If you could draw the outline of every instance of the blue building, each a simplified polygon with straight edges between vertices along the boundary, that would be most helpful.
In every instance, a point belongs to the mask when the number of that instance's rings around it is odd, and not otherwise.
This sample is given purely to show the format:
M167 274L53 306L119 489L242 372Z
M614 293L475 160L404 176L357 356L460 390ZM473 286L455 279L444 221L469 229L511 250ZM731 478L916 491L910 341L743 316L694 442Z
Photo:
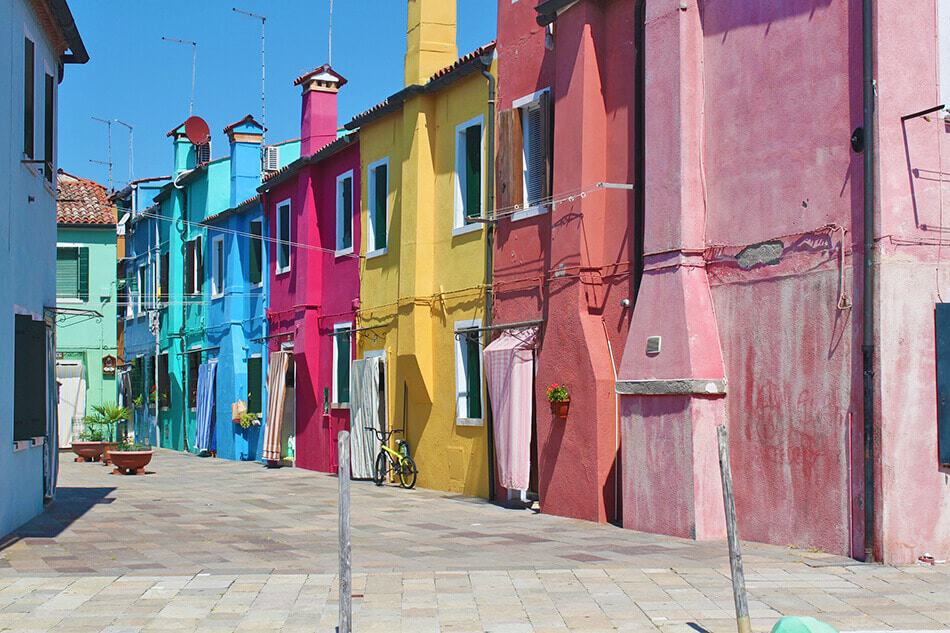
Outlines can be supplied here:
M89 59L66 0L6 0L0 3L0 95L0 147L5 155L0 160L0 260L4 273L0 278L0 359L0 461L0 537L42 512L45 500L53 497L56 484L57 449L55 355L56 289L56 172L58 85L63 80L66 64L85 63Z

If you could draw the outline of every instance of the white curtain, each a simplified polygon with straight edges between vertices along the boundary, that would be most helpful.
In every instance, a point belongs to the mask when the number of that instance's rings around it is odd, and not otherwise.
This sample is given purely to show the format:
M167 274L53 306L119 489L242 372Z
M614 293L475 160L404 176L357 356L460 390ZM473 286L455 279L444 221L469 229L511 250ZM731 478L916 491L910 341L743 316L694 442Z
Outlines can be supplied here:
M69 448L74 440L78 440L83 428L83 419L85 415L85 405L86 387L83 367L82 363L65 363L61 362L56 364L56 379L60 383L59 398L57 406L58 432L58 447L63 448Z
M373 476L374 462L380 443L375 434L365 428L381 429L379 392L381 359L377 356L354 361L351 378L351 476L356 479L369 479Z

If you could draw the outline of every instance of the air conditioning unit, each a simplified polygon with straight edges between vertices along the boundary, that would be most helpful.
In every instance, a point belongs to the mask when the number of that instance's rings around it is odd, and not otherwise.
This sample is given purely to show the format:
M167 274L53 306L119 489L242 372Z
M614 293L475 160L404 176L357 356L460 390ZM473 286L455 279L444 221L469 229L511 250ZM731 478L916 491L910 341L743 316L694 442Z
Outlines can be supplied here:
M209 140L207 143L196 145L196 165L203 165L209 163L211 159L211 144Z
M273 172L279 170L279 146L266 146L263 148L262 165L262 172Z

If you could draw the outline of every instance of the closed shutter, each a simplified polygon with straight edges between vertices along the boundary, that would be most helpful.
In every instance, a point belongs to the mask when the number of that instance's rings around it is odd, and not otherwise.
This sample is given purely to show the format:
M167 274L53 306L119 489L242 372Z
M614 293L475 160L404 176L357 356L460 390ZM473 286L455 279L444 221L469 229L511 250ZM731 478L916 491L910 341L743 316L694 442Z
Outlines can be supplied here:
M335 336L337 348L337 403L348 403L350 399L349 394L351 351L350 330L339 330Z
M935 309L936 374L937 414L938 459L941 465L950 465L950 303L937 303Z
M170 398L170 379L168 361L168 354L164 353L159 356L159 403L161 407L165 408L169 406Z
M498 148L496 162L496 170L498 177L496 188L497 209L503 212L523 203L523 140L520 110L515 109L499 112L498 121Z
M44 160L46 163L44 171L47 181L52 182L53 174L54 152L54 126L55 122L54 107L54 79L51 75L45 74L45 115L44 138Z
M254 357L248 359L248 369L247 373L248 387L248 398L247 403L248 413L259 414L262 412L262 357Z
M384 164L375 168L374 173L375 182L374 185L374 217L373 221L374 235L374 241L373 248L377 250L386 248L387 244L387 206L388 184L388 166Z
M465 214L468 218L481 216L481 186L482 156L481 147L482 128L479 124L466 128L465 133Z
M262 265L263 254L262 231L262 223L254 221L250 225L250 231L251 235L249 247L249 265L250 267L249 274L250 284L257 285L262 283L263 263Z
M194 242L189 241L185 245L185 255L184 278L185 294L188 295L194 294L195 290L194 285L194 269L195 263Z
M543 92L539 99L540 133L541 142L540 155L541 199L549 199L553 193L553 136L554 130L553 119L554 115L553 108L553 102L550 92Z
M342 203L341 213L342 229L342 241L344 249L352 247L352 178L347 178L342 181Z
M477 335L464 335L464 343L466 351L466 380L467 402L467 418L482 418L481 391L480 350Z
M86 247L80 247L78 250L78 283L77 285L79 298L84 302L89 300L89 249Z
M72 247L57 247L56 290L57 298L78 298L79 261L78 248Z
M15 315L14 364L14 440L25 440L46 435L46 380L47 376L46 329L44 321L34 319L29 315Z
M160 274L160 300L164 303L168 303L169 293L169 279L170 257L168 252L161 254L160 263L161 267Z
M34 132L35 122L35 106L34 102L35 94L35 47L34 42L24 37L24 85L23 122L24 126L23 153L29 159L34 158L35 144Z
M524 120L524 159L526 163L524 174L526 191L525 192L525 206L536 206L544 196L544 190L545 168L543 152L544 138L543 131L542 111L540 107L535 106L522 109Z
M195 239L195 269L196 273L195 278L195 292L200 293L203 288L203 284L205 273L203 264L202 239L200 236Z

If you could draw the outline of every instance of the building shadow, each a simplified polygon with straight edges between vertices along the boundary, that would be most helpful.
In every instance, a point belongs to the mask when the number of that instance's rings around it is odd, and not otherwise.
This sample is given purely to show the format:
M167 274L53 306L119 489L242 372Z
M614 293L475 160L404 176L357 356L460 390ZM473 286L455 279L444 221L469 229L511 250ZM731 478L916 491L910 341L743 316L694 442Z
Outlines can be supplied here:
M112 503L114 499L107 496L117 488L113 487L59 487L54 501L47 506L41 514L4 537L0 537L0 552L21 540L27 538L56 538L69 526L92 509L95 505Z

